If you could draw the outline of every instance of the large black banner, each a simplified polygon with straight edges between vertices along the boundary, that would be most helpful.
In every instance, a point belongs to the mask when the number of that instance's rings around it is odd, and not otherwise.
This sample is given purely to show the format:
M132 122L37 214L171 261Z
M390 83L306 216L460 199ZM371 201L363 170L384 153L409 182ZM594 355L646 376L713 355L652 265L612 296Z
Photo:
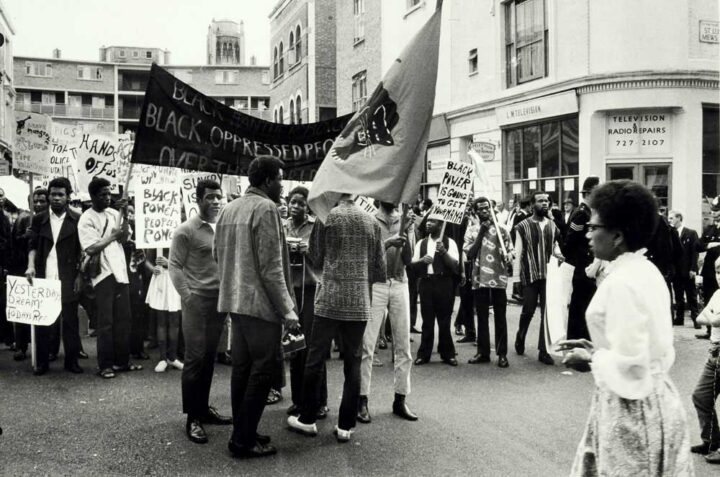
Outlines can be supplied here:
M153 63L136 136L131 162L234 175L246 175L249 163L257 156L271 155L284 161L285 178L296 180L311 180L336 138L351 118L352 114L321 122L298 125L286 125L265 121L235 110L199 92Z

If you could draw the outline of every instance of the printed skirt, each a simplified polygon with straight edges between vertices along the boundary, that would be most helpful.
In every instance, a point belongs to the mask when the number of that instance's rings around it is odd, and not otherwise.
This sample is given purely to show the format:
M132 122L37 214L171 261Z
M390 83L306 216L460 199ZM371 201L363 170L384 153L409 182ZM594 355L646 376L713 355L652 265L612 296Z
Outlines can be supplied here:
M654 388L650 395L643 399L635 400L624 399L607 389L596 388L592 401L589 418L572 467L571 476L695 476L690 453L690 439L685 411L678 393L668 377L658 374L654 379Z
M169 273L165 270L159 275L153 274L149 285L146 299L146 303L154 310L174 312L181 310L181 298L170 279Z

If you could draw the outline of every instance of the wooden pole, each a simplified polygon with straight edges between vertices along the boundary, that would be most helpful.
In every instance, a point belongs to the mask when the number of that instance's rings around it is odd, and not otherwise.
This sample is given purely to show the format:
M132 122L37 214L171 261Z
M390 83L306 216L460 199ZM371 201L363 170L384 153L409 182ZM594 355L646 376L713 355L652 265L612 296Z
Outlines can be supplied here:
M33 370L37 370L37 361L36 330L35 325L31 325L31 365ZM32 203L33 189L34 174L31 171L29 174L29 198ZM29 204L30 211L31 217L34 212L33 204Z

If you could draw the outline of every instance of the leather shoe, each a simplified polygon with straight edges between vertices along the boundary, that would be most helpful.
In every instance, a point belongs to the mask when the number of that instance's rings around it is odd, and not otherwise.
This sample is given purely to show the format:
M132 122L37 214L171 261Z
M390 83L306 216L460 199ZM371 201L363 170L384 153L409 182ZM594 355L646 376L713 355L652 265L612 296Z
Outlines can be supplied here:
M455 329L455 334L459 336L464 336L465 334L463 329L462 326L456 326Z
M232 417L224 416L219 413L215 407L209 406L206 414L201 421L206 424L217 425L232 425Z
M468 360L469 365L470 364L489 363L491 360L489 356L487 356L480 354L476 354L475 356Z
M316 415L316 419L321 420L326 419L329 413L329 408L326 406L321 406L318 410Z
M81 359L89 359L89 356L85 351L81 350L78 353L78 358ZM145 359L149 359L149 356L148 358Z
M264 445L268 445L271 441L271 437L267 435L263 435L258 433L256 433L256 439L257 443Z
M451 366L458 366L458 362L456 358L452 358L443 359L442 362Z
M48 365L38 365L36 369L32 373L36 376L41 376L47 373L49 369Z
M83 373L83 368L78 365L78 363L71 363L73 364L65 365L65 370L75 374L79 374Z
M703 334L697 334L694 336L698 339L710 339L710 333L707 333Z
M476 339L475 336L469 335L467 335L455 341L458 343L475 343Z
M719 449L717 445L712 445L709 443L705 442L691 447L691 452L702 455L706 455Z
M414 360L414 365L418 366L426 364L429 362L429 359L419 357Z
M519 333L516 337L515 344L514 344L516 352L519 355L524 355L525 349L525 345L524 340L521 339Z
M547 353L540 353L538 357L538 360L542 363L548 365L554 365L555 363L553 358Z
M268 444L263 444L258 441L253 447L249 448L239 445L230 440L228 443L228 449L233 456L241 459L265 457L273 455L277 453L277 449L273 446Z
M289 415L293 415L298 416L300 413L300 407L295 404L293 404L287 409L286 414Z
M509 367L509 363L506 357L507 356L499 356L498 361L498 367L502 368L506 368Z
M358 410L356 419L360 422L366 424L371 422L371 416L369 412L368 405L368 396L360 395L358 402Z
M192 419L187 421L186 428L186 434L191 442L199 444L204 444L208 442L208 438L202 425L199 419Z
M411 411L408 407L404 399L400 401L396 399L393 404L392 410L395 415L407 420L412 421L418 421L418 416Z

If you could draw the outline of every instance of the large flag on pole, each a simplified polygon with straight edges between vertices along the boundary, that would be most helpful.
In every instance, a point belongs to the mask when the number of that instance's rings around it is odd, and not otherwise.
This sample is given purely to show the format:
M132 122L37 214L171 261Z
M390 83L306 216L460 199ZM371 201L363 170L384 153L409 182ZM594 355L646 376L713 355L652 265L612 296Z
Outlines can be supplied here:
M425 154L434 103L437 74L442 1L435 12L395 61L368 101L355 114L338 137L317 172L309 196L309 205L322 221L343 194L362 195L393 203L409 203L415 200L421 180Z

